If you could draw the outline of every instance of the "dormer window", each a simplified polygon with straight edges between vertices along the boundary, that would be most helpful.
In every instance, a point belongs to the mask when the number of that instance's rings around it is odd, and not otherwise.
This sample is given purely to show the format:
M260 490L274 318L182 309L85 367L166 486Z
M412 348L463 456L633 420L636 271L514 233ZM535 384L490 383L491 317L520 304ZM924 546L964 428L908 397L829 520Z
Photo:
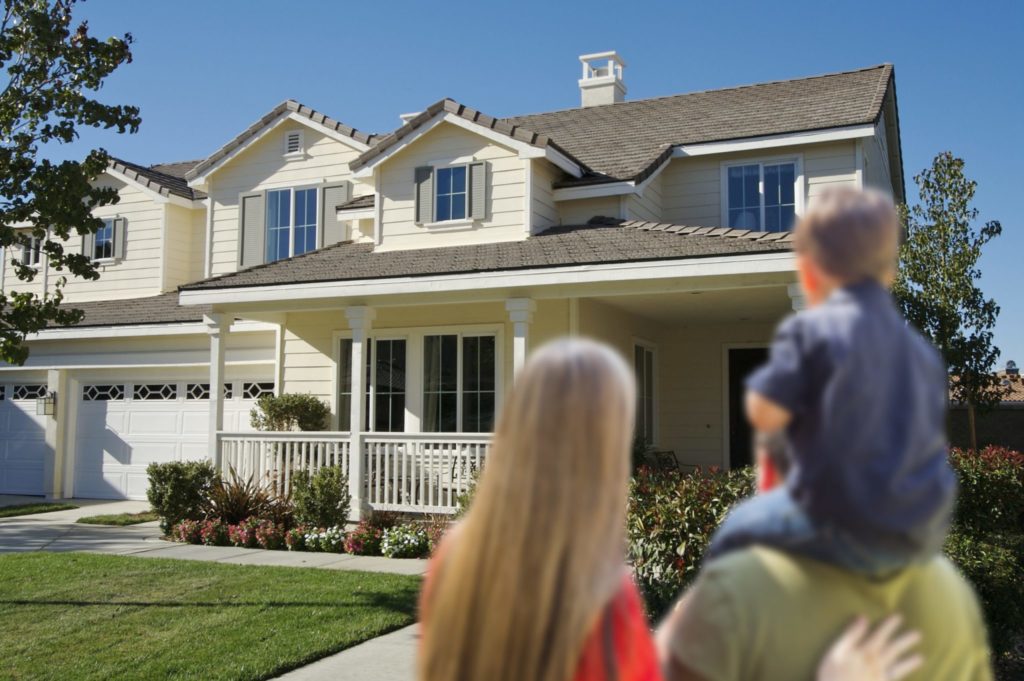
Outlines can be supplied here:
M39 267L41 260L41 245L42 241L39 237L31 236L27 244L23 246L22 257L22 264L29 267Z
M724 191L723 202L727 227L758 231L780 232L792 229L798 209L800 194L797 187L802 183L797 160L752 162L723 166Z
M317 188L289 188L268 191L266 195L266 247L265 262L271 262L303 254L316 249L317 225Z
M461 165L437 169L436 192L436 221L441 222L453 220L464 220L467 216L467 165Z
M285 133L284 147L284 155L287 157L293 157L302 156L304 152L304 148L303 131L299 130L293 130Z
M113 259L115 255L114 245L115 237L113 220L108 219L103 221L103 226L94 234L93 260L106 260Z

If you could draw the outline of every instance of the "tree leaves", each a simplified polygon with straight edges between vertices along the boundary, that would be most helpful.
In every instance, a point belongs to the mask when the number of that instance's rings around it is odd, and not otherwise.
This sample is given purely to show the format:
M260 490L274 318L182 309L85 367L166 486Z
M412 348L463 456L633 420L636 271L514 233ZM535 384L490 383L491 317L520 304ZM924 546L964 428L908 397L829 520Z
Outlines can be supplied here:
M76 0L4 0L0 32L0 68L4 70L3 88L0 92L0 246L7 261L8 279L0 296L0 360L19 365L29 356L24 337L53 325L69 325L81 320L80 312L61 308L62 290L69 276L95 280L99 275L88 256L66 251L65 244L72 235L94 233L103 223L91 213L96 207L117 203L116 190L94 186L93 181L106 169L110 159L103 149L92 150L82 161L52 162L38 155L46 144L74 142L81 127L112 129L119 133L135 133L141 121L137 106L104 104L93 97L107 77L122 64L131 61L131 34L101 40L89 35L87 22L74 23L72 15ZM10 273L23 282L32 282L37 269L23 265L16 256L34 237L43 241L42 254L52 274L47 291L41 295L10 285Z
M982 275L978 262L984 245L1002 233L999 221L989 221L976 229L978 210L972 204L977 184L965 176L963 160L946 151L936 156L931 167L913 178L919 187L920 203L910 208L901 207L907 237L901 247L899 274L893 290L905 316L933 342L946 360L951 377L951 393L955 401L986 408L996 405L1006 391L992 371L1000 350L992 344L994 326L1000 310L994 299L986 298L976 283Z

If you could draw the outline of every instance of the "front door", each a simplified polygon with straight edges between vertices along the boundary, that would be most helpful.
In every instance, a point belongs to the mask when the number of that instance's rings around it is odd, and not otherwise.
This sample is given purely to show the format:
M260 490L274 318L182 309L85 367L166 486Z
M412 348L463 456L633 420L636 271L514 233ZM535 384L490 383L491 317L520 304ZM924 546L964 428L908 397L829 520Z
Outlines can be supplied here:
M739 348L728 350L728 367L729 459L730 468L737 468L753 464L752 444L753 440L751 428L745 416L744 405L744 382L753 371L766 361L768 352L766 348Z

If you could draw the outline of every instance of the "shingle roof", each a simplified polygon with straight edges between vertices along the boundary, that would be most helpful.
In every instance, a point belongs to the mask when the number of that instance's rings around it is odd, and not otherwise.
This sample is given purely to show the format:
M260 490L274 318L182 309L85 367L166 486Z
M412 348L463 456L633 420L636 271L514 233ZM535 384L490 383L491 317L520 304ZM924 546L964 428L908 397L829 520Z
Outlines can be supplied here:
M364 280L401 277L513 270L591 264L682 259L791 250L792 233L758 232L725 228L698 227L598 218L585 225L556 227L522 241L505 242L397 251L374 251L372 244L344 242L299 256L182 286L182 291L335 281Z
M351 210L373 208L375 204L375 200L374 195L364 195L355 197L344 203L337 206L335 210Z
M815 130L877 122L894 68L890 63L862 69L819 76L596 106L505 118L503 122L528 129L557 141L565 151L591 168L597 174L572 183L606 180L640 180L663 160L673 145L692 144Z
M531 131L522 125L495 118L447 98L435 103L400 127L376 141L375 145L360 155L350 165L350 169L355 170L386 154L390 149L428 123L438 114L442 112L451 113L463 119L492 130L513 139L538 148L553 148L567 156L584 168L586 167L548 136Z
M85 302L66 306L82 310L85 314L84 319L75 326L84 327L194 322L201 321L210 310L209 306L179 306L177 291L154 296L128 299Z
M205 197L205 195L190 188L184 178L186 172L200 161L186 161L157 164L150 166L144 166L120 159L111 157L111 167L116 171L123 174L165 196L174 195L191 200Z
M294 100L289 99L278 105L230 141L187 172L185 176L185 180L191 180L196 178L242 146L268 124L283 114L290 112L306 117L316 123L324 126L351 138L356 141L368 145L373 143L376 136L372 134L364 133L314 110Z

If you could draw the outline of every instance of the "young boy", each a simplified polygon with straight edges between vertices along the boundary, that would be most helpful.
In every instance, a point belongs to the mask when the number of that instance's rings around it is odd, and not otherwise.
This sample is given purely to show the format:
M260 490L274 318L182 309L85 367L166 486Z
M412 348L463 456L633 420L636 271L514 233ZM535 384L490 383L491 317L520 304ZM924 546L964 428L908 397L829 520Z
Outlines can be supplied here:
M871 575L883 575L935 554L943 544L955 497L955 477L948 463L945 424L947 384L945 367L939 355L901 316L888 290L895 273L900 227L893 203L879 193L837 188L819 197L794 230L799 279L810 308L785 319L776 332L768 362L747 380L747 415L759 437L785 431L792 466L784 486L743 503L732 512L712 542L709 554L712 558L739 547L762 543Z

